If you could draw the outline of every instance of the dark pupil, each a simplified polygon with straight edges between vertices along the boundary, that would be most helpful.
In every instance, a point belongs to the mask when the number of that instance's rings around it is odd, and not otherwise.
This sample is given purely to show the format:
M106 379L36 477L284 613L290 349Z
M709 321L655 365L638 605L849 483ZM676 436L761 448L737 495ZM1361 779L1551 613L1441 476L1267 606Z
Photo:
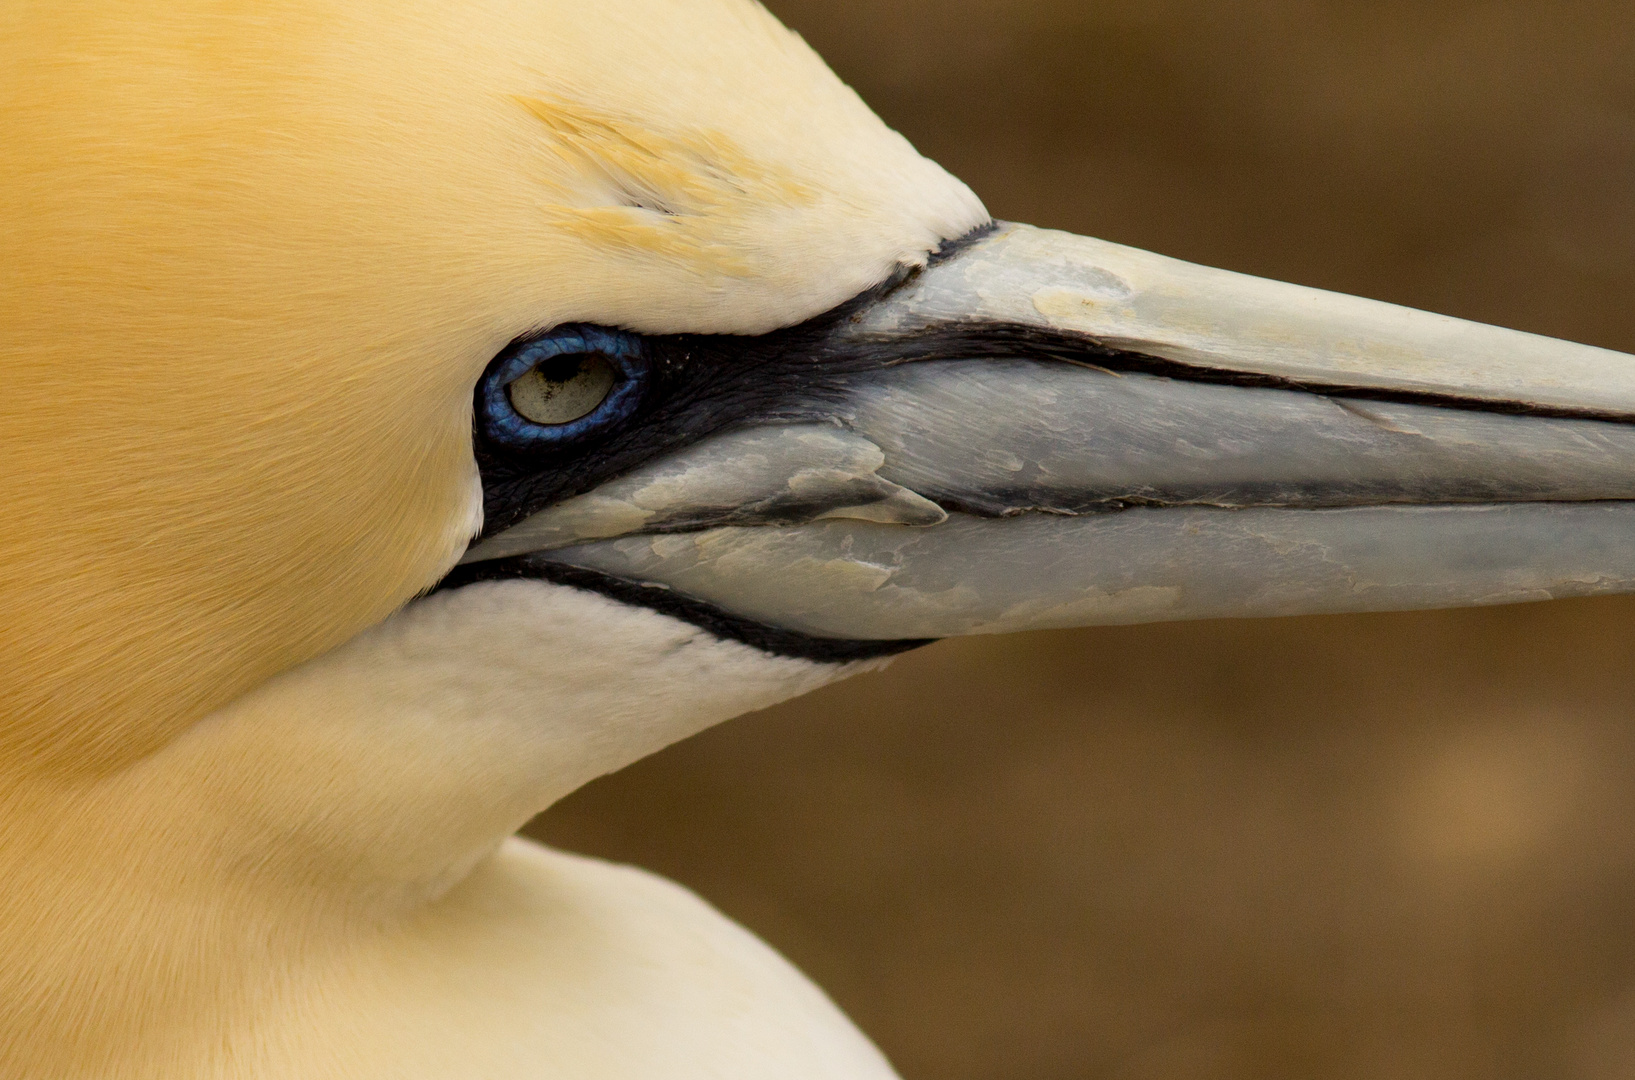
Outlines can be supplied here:
M590 358L583 355L561 355L541 361L535 368L546 381L557 383L567 383L578 375Z

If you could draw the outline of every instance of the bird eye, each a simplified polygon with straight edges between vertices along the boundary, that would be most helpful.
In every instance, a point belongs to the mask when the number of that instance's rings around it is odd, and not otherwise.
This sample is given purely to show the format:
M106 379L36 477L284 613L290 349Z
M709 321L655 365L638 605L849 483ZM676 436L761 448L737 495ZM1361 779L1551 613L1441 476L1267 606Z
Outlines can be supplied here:
M561 425L589 415L605 400L618 381L618 374L605 358L595 353L579 356L559 356L543 362L522 375L508 387L509 398L515 411L528 420L540 425Z
M511 346L491 364L478 389L479 424L490 439L518 447L538 447L575 441L630 415L638 404L647 374L641 337L594 326L562 326L543 336Z

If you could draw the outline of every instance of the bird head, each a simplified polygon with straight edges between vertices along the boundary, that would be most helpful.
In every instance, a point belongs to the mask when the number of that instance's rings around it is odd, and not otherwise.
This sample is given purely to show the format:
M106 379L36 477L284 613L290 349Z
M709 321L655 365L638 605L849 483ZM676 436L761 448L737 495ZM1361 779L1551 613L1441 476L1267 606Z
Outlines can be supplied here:
M428 843L428 820L451 820L447 850L476 851L573 785L703 725L806 689L933 637L1103 622L1484 603L1630 587L1635 480L1635 366L1604 351L1198 267L1102 242L992 221L973 194L878 121L805 45L749 0L520 1L67 2L13 11L0 27L0 96L6 103L4 282L0 585L0 773L7 777L142 775L189 806L281 806L333 828L337 806L382 826L350 836L346 859Z
M115 764L143 755L247 689L354 636L438 583L484 521L472 426L473 388L506 344L576 323L640 334L762 334L828 311L986 219L971 193L881 125L799 40L751 2L391 4L302 0L268 5L71 3L13 13L2 31L11 150L0 165L9 211L3 259L6 457L0 703L8 756ZM581 462L597 454L592 438L575 449Z

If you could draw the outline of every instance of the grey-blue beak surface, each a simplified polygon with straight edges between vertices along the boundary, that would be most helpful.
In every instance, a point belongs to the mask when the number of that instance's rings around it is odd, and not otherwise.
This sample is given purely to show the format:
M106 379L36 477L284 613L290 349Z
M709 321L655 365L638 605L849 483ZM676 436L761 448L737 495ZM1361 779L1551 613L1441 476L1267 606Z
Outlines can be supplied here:
M466 562L529 556L667 589L758 623L819 637L889 640L1104 623L1486 604L1635 589L1635 357L1203 267L1066 234L1006 224L853 312L834 333L853 346L916 340L911 359L850 373L774 423L742 423L541 511L473 548Z

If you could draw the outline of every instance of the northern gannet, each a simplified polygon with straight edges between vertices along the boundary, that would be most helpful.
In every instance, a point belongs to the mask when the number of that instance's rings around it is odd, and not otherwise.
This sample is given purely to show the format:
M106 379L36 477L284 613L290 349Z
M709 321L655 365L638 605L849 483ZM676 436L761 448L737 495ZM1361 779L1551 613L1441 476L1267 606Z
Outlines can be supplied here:
M973 195L887 130L793 37L745 0L425 3L64 3L19 7L0 18L0 98L6 103L4 290L0 643L0 1075L35 1077L870 1077L890 1068L818 991L763 945L672 884L506 837L576 785L712 723L841 677L926 637L1095 622L1496 602L1630 588L1635 581L1635 366L1612 353L1188 265L1110 244L991 221Z

